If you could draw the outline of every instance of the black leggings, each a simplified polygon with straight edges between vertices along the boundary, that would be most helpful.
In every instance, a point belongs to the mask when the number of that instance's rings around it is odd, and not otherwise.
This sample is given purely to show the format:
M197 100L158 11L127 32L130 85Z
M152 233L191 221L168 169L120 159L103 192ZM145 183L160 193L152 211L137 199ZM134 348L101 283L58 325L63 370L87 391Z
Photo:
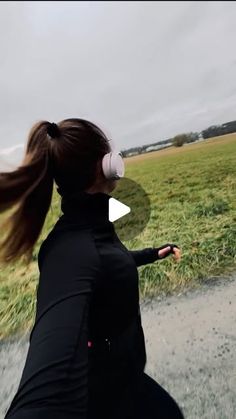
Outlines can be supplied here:
M167 391L162 388L156 381L145 373L143 373L140 379L135 399L134 406L134 415L131 419L183 419L184 417L179 407L173 398L169 395Z
M95 398L91 401L88 419L158 419L184 419L184 416L175 400L152 378L150 376L143 372L135 384L135 389L130 395L130 390L128 390L126 399L122 401L118 397L119 391L118 387L115 396L104 383L103 389L105 391L97 394Z
M184 419L183 414L175 401L158 383L145 373L144 372L136 383L136 389L133 397L130 397L130 392L128 392L127 398L122 403L119 399L118 390L115 396L109 390L106 385L100 387L104 389L104 392L99 393L101 397L97 395L93 401L92 400L89 406L89 412L85 419ZM49 419L53 418L62 419L78 419L78 414L67 413L58 408L58 410L52 409L36 408L36 410L32 408L20 410L15 414L9 416L9 419Z

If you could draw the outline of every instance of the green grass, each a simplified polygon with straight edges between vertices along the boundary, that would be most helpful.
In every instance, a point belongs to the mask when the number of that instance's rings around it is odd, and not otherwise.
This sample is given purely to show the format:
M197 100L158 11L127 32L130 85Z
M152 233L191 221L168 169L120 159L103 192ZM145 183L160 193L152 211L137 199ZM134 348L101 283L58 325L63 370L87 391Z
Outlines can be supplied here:
M140 268L141 294L147 296L154 296L161 293L166 294L182 289L187 286L196 286L205 278L227 272L235 269L236 255L236 147L236 135L231 135L200 143L193 144L180 149L169 149L130 159L126 172L127 176L140 183L147 192L151 202L151 215L150 220L144 232L135 241L125 242L128 247L159 246L167 242L177 243L182 249L182 262L176 265L171 258Z
M125 242L126 247L135 249L151 246L159 246L167 242L173 242L179 245L182 251L182 258L180 263L175 263L171 257L139 268L140 278L140 291L141 297L164 295L181 291L186 288L198 286L205 278L235 271L236 253L236 135L228 135L200 143L192 144L178 149L173 148L126 159L126 177L138 182L147 192L151 202L151 214L150 219L144 231L135 239ZM5 337L13 333L31 328L34 319L36 299L35 292L38 279L37 255L40 244L54 224L60 213L60 200L55 190L53 201L41 235L34 250L34 257L29 269L18 263L0 270L0 337ZM138 205L138 196L133 196L133 206Z

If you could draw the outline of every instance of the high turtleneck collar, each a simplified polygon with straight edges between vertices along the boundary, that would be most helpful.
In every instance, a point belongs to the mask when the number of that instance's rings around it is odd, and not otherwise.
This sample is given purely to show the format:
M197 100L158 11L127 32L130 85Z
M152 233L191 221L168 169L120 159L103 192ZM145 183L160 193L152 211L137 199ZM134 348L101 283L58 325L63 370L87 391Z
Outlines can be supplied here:
M73 221L77 221L86 224L96 224L105 223L112 224L109 220L108 214L109 208L109 200L111 196L105 193L100 192L92 194L83 191L79 191L72 194L62 196L61 203L61 210L65 217Z

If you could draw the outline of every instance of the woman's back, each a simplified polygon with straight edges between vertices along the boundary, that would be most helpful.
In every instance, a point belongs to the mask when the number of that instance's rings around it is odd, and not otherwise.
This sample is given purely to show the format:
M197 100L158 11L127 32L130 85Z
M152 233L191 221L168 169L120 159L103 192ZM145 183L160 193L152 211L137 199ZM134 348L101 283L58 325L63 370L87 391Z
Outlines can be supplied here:
M9 414L19 409L25 410L27 416L28 409L39 410L42 415L44 407L52 419L57 414L56 410L65 410L78 418L86 417L89 389L91 393L97 390L91 386L98 376L117 374L116 387L120 383L120 389L125 390L126 379L134 373L143 371L146 360L146 356L139 307L138 276L135 261L131 254L121 243L116 235L112 224L108 220L108 194L79 194L77 200L73 202L73 215L68 207L41 246L38 259L40 272L39 283L37 291L37 305L35 323L30 336L30 346L18 391L13 401ZM96 213L91 211L96 207ZM122 399L121 392L118 399Z

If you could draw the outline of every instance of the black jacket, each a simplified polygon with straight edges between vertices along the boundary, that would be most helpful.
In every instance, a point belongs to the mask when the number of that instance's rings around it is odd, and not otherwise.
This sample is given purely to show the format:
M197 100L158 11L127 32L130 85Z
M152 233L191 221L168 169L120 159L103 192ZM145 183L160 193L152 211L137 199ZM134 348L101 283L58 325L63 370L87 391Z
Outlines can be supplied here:
M139 302L139 287L137 267L157 260L157 251L154 247L138 251L129 251L120 241L115 232L113 224L108 220L108 205L109 195L102 193L93 194L77 193L68 199L62 198L61 207L63 213L42 244L38 256L38 264L40 273L37 294L36 319L30 335L30 344L25 365L19 386L8 412L9 417L15 412L14 418L28 417L27 412L41 412L43 418L68 418L86 419L88 412L89 395L100 384L94 377L102 376L116 377L117 382L144 370L146 359L145 343L141 321ZM92 342L92 347L88 346L88 341Z

